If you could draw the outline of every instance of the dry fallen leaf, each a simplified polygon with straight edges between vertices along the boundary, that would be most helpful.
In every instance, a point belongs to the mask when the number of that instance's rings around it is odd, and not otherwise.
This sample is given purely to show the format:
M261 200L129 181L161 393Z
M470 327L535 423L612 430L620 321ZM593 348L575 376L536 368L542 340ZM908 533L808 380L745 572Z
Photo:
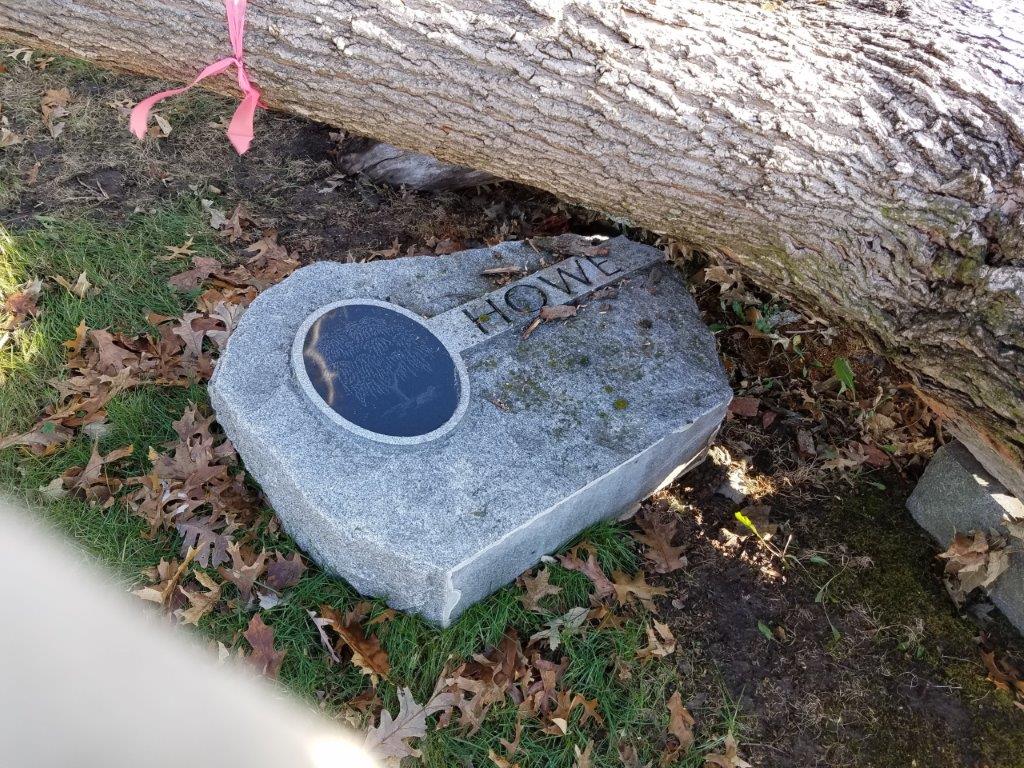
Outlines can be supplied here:
M171 596L195 555L195 551L189 551L184 560L180 563L175 560L168 561L161 558L160 563L149 571L148 576L153 584L133 591L135 595L145 600L166 606Z
M545 628L532 635L528 643L531 644L546 641L550 650L554 651L559 647L563 633L569 635L578 634L588 618L589 610L585 607L576 607L571 609L564 615L550 619L546 624Z
M275 559L268 563L266 583L273 589L280 591L287 589L298 583L306 569L301 557L297 551L291 557L287 558L276 552L274 554Z
M36 316L38 312L38 301L42 288L42 280L37 278L28 281L6 297L3 306L3 310L13 316L14 321L19 322L27 316Z
M254 614L243 635L252 647L254 652L245 658L252 664L264 675L270 678L277 677L286 652L276 650L274 646L274 630L264 623L260 614Z
M90 459L85 467L72 467L65 471L61 477L65 489L88 501L91 506L99 506L105 510L115 502L115 495L123 483L121 479L108 477L104 471L106 466L133 454L133 445L127 445L109 452L106 456L101 456L98 450L98 445L94 442Z
M331 660L335 663L340 663L340 658L335 649L335 644L327 630L331 623L330 619L320 617L313 611L307 611L310 618L316 628L317 628L322 646L327 650Z
M445 709L455 703L455 697L452 693L444 691L435 692L422 706L415 701L409 688L398 688L399 712L395 718L386 710L382 710L378 725L370 728L362 746L381 757L399 759L410 756L419 757L421 753L407 742L411 739L420 738L426 734L426 719L433 714Z
M617 748L620 761L625 768L641 768L641 765L638 752L634 745L624 740L619 740Z
M688 709L683 704L678 690L672 694L667 704L670 715L668 731L678 742L678 748L674 751L678 753L685 753L694 743L694 735L693 728L695 721Z
M543 612L540 602L544 597L562 592L561 588L550 584L550 571L545 566L534 576L523 575L520 580L525 592L520 596L520 600L527 611L538 612Z
M217 259L210 257L193 256L192 260L193 268L169 277L168 283L173 287L179 290L193 290L218 270L221 265Z
M983 636L983 646L980 652L987 671L987 680L991 682L999 689L1011 695L1016 695L1018 706L1024 707L1024 673L1015 666L1006 658L997 659L995 651L985 647Z
M203 210L209 218L209 223L210 227L216 230L220 230L227 223L227 219L223 210L214 206L214 201L207 199L201 199L201 206Z
M654 658L660 658L673 654L676 649L676 640L668 625L654 620L653 627L649 625L645 627L648 642L647 646L638 650L637 658L643 660Z
M984 531L972 531L967 533L957 533L947 550L938 556L946 561L944 572L947 589L956 603L961 606L970 592L979 587L989 588L1009 566L1009 555L1004 537L996 535L988 536Z
M127 367L129 363L137 358L137 353L124 346L125 341L123 337L116 336L105 330L97 329L88 331L88 336L98 353L98 359L95 363L95 369L102 373L115 374Z
M59 446L70 441L74 435L72 431L50 421L43 421L31 430L24 433L0 438L0 450L16 446L23 446L32 453L39 456L49 455L56 451Z
M185 624L197 625L200 619L212 611L220 600L221 592L221 585L215 581L205 571L197 571L193 574L200 585L207 591L203 592L191 592L179 585L178 590L189 600L190 608L175 610L175 615Z
M577 312L577 307L573 305L564 304L562 305L545 305L540 308L538 316L543 322L561 319L565 319L576 316Z
M82 271L73 283L62 276L58 275L53 279L72 294L81 299L85 299L93 290L93 285L89 282L86 272Z
M45 92L40 102L43 123L49 131L52 138L57 138L63 132L65 124L61 122L55 122L60 118L68 115L67 105L70 99L70 92L66 87L61 89L49 90Z
M653 564L655 572L665 574L686 567L688 563L686 557L682 555L684 546L672 546L672 540L676 534L678 519L670 512L664 514L649 508L636 517L636 521L641 533L631 532L632 537L647 547L645 554L646 559Z
M636 597L649 611L656 612L653 602L654 597L664 595L667 589L647 584L644 572L639 572L631 577L620 571L615 571L612 575L612 580L617 602L625 605L630 599Z
M607 577L601 568L594 553L589 551L586 562L580 559L579 552L584 549L583 545L578 545L569 552L559 556L559 563L564 568L581 572L589 578L595 587L595 592L598 597L608 597L614 593L615 589L612 583Z
M228 238L229 242L233 243L243 236L244 231L242 221L252 222L240 202L236 206L232 214L227 220L222 228L222 233Z
M757 416L760 405L760 399L755 397L740 396L733 398L728 407L730 413L749 418L753 418Z
M153 124L149 126L147 134L154 138L164 138L170 135L173 129L169 121L158 113L154 112L151 115L153 119Z
M588 739L584 749L581 751L578 745L574 745L574 763L573 768L592 768L593 764L592 759L592 755L594 747L594 740Z
M400 254L401 250L399 239L395 238L390 248L379 250L371 251L369 255L369 259L391 259L395 258Z
M710 754L705 757L705 765L720 768L752 768L751 764L742 759L738 753L738 744L733 734L729 733L724 740L724 753L720 754Z
M161 261L171 261L176 259L189 257L194 255L192 248L194 240L194 236L190 235L185 242L178 246L165 246L164 250L168 251L169 254L157 256L157 259Z
M1011 537L1024 543L1024 517L1007 513L1002 517L1002 523L1009 535Z
M488 753L488 758L496 768L519 768L519 764L511 761L511 759L504 757L500 755L491 748Z
M233 542L228 545L227 549L232 561L231 568L221 567L217 570L222 577L233 584L236 588L242 600L247 604L251 598L253 586L255 582L264 572L269 555L266 551L262 551L257 555L253 555L248 563L240 545Z
M376 635L367 635L359 622L361 618L356 611L343 616L330 606L320 605L320 612L327 623L326 625L338 635L339 640L335 647L337 657L346 645L352 653L352 663L375 682L380 677L386 678L390 672L390 663L387 653L382 648Z
M0 124L0 149L18 144L22 142L23 138L9 129L6 124Z

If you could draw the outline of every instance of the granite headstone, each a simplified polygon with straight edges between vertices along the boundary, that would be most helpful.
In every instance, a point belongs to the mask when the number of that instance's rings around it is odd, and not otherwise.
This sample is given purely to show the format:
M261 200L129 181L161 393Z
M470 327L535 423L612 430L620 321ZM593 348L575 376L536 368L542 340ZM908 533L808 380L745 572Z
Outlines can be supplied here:
M681 277L658 250L621 238L598 242L571 235L544 241L510 243L438 257L416 257L359 264L319 263L301 269L254 301L233 334L211 381L211 397L219 420L289 532L314 560L361 591L443 625L597 521L616 517L702 459L732 397L711 337ZM548 309L572 305L578 312Z

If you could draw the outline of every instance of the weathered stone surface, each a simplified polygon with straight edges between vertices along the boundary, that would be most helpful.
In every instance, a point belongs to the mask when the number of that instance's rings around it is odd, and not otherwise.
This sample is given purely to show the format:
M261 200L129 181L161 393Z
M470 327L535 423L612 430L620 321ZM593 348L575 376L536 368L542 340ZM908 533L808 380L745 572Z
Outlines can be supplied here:
M976 530L1006 532L1003 522L1005 516L1024 523L1024 504L992 477L962 444L955 442L939 448L906 504L918 523L932 534L943 548L949 545L955 533ZM1024 555L1020 551L1022 542L1011 538L1011 548L1017 550L1010 554L1010 568L1000 576L989 591L992 601L1017 628L1024 632Z
M616 516L659 487L680 466L700 460L732 397L713 342L682 279L657 250L620 238L605 243L609 252L589 249L590 241L560 241L561 256L519 242L440 257L419 257L364 264L319 263L300 270L255 300L232 337L211 382L211 396L218 418L291 535L320 564L366 594L385 596L390 604L444 625L594 522ZM464 413L440 438L417 444L369 438L332 420L301 380L302 344L295 339L312 314L339 302L365 299L388 302L418 315L467 368L469 397ZM541 287L547 304L580 303L577 316L543 323L524 339L522 331L535 315ZM482 271L516 267L528 275L501 289ZM566 249L579 255L564 263Z

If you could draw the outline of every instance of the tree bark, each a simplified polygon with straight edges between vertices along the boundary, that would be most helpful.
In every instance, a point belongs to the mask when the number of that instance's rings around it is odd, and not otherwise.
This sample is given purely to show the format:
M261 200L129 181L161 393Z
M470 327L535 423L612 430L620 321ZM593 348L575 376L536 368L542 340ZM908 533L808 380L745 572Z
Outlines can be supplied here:
M998 479L1024 497L1024 72L1024 6L1001 0L836 0L830 3L780 0L503 0L253 0L249 5L246 47L250 74L272 106L333 123L392 144L531 185L722 254L764 285L857 328L906 369ZM228 50L222 3L213 0L0 0L0 35L142 73L183 81ZM212 86L230 92L230 79Z

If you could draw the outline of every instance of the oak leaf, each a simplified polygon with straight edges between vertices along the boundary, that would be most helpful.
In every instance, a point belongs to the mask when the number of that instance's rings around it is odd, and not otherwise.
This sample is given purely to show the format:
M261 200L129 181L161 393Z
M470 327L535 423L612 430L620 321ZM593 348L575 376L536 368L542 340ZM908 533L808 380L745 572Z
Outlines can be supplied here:
M195 255L192 246L194 242L194 236L190 235L185 242L178 246L165 246L164 250L168 251L167 255L158 256L157 259L161 261L170 261Z
M340 658L335 649L335 645L327 630L331 623L330 619L324 618L317 615L315 611L307 611L311 620L318 631L321 643L328 653L331 659L335 663L340 663Z
M264 573L269 555L265 550L252 557L251 561L247 563L246 558L239 544L232 542L227 545L227 551L231 558L232 564L230 568L220 567L218 571L222 577L233 584L237 589L242 600L248 603L251 599L254 582Z
M571 318L577 315L577 307L573 305L564 304L562 305L546 305L540 308L538 316L540 319L546 322L554 320Z
M297 551L291 557L287 558L275 551L274 558L268 565L266 584L277 591L282 591L291 587L298 583L306 569L301 557Z
M586 562L580 559L579 554L581 547L577 546L564 555L559 556L559 562L564 568L581 572L589 578L595 587L595 593L600 597L608 597L615 592L614 586L602 570L593 552L589 552Z
M589 609L582 607L576 607L571 609L565 614L547 621L545 628L532 635L528 643L531 644L546 640L551 651L555 650L559 647L563 634L569 635L578 634L588 619Z
M263 237L245 248L246 252L256 254L253 258L255 264L263 264L270 260L283 259L288 257L286 248L277 242L278 234L276 230L268 229L263 233Z
M40 101L40 108L43 122L49 131L52 138L57 138L62 132L64 128L64 123L55 122L60 118L67 116L68 112L67 107L70 97L70 91L66 88L61 88L46 91Z
M612 580L617 602L621 604L625 604L634 597L648 610L655 611L653 601L654 597L666 594L666 589L648 584L642 571L631 577L620 571L613 571Z
M174 526L183 539L182 551L195 548L196 552L195 561L203 567L217 567L228 560L228 547L231 542L230 535L233 529L214 513L203 517L193 517L178 523Z
M944 570L947 588L951 596L958 605L962 605L970 592L979 587L988 588L1009 568L1009 555L1004 538L997 535L989 536L983 531L972 531L967 533L956 533L948 549L938 556L947 561Z
M738 753L738 744L733 734L729 733L724 739L724 753L709 754L705 758L705 766L715 766L718 768L752 768L751 764L742 759Z
M214 342L219 350L225 350L228 339L235 329L246 309L243 305L219 301L209 312L209 319L221 322L223 329L214 327L206 332L206 336Z
M3 307L5 312L13 316L15 320L19 322L27 316L34 316L38 314L38 301L42 288L42 281L36 278L29 281L6 297Z
M593 764L592 758L592 754L594 747L594 741L590 738L582 751L577 743L574 747L574 764L573 768L592 768Z
M175 615L185 624L197 625L200 619L212 611L220 600L221 592L221 585L203 571L196 571L193 575L206 592L191 592L179 585L178 590L189 600L190 608L175 610Z
M169 277L168 283L174 288L180 290L192 290L196 288L220 267L220 263L216 258L197 256L192 257L192 268ZM186 246L191 244L191 239Z
M339 636L339 644L335 647L339 653L342 645L347 646L352 653L352 663L375 681L380 677L386 678L390 672L390 663L387 653L382 648L376 635L367 635L359 622L362 617L350 613L344 617L328 605L320 605L320 614L328 621L328 626Z
M555 707L547 716L549 725L541 729L544 733L555 736L565 736L568 732L571 713L583 700L582 696L563 690L558 692L555 702Z
M533 612L543 612L540 602L544 597L558 594L562 591L560 587L550 584L550 570L546 567L539 570L535 576L529 576L525 575L521 577L521 583L525 591L519 598L525 609Z
M252 664L265 676L274 679L278 676L281 665L286 654L285 650L277 651L274 646L274 630L264 623L260 614L255 613L243 635L253 649L252 653L245 658Z
M80 353L86 342L87 338L88 326L83 318L76 328L75 337L63 342L63 346L67 348L71 356L76 356Z
M116 343L124 339L117 338L108 331L96 329L88 332L89 338L100 355L95 369L105 373L115 373L128 366L129 361L135 362L138 358L137 353Z
M490 749L488 753L488 759L498 768L520 768L519 763L514 763L509 759L498 754L494 749Z
M43 421L31 430L27 432L0 438L0 450L16 446L21 446L37 456L44 456L49 455L56 451L59 446L70 441L73 437L74 433L70 430L51 421Z
M105 456L100 455L97 444L94 442L90 459L84 468L74 467L65 471L61 477L63 486L66 490L75 492L94 506L98 505L105 509L113 504L116 492L121 488L122 482L119 478L107 478L104 472L105 466L133 454L133 448L130 444L110 452Z
M72 294L80 299L85 299L93 290L93 285L89 282L86 272L82 271L73 283L62 276L58 275L53 279Z
M153 584L133 591L135 595L145 600L166 606L171 596L195 555L194 550L190 550L180 564L175 558L169 561L161 559L160 563L148 572L148 576Z
M216 230L220 230L228 222L223 209L215 207L213 200L205 199L201 199L201 206L204 212L209 218L209 223L210 227Z
M989 650L983 647L980 652L988 673L987 680L991 682L999 689L1011 694L1015 693L1020 702L1024 702L1024 674L1006 659L997 659L994 650Z
M670 629L666 624L655 621L653 628L649 625L645 628L648 641L647 647L638 650L637 658L642 660L665 657L675 652L676 648L676 640Z
M662 515L648 509L644 514L637 517L636 521L642 532L632 532L633 538L647 547L645 554L646 559L653 564L655 572L665 574L686 567L689 561L682 554L684 546L672 546L671 541L676 536L678 522L674 516Z
M417 704L409 688L398 688L399 712L394 718L387 709L382 711L378 725L368 729L363 746L381 757L399 759L410 756L418 757L422 754L409 744L409 740L423 737L426 733L426 721L429 716L447 708L455 703L455 695L446 691L437 691L424 704Z
M683 704L678 690L672 694L667 704L670 715L668 731L678 742L678 748L675 752L686 752L693 744L695 739L693 729L695 721L688 709Z

